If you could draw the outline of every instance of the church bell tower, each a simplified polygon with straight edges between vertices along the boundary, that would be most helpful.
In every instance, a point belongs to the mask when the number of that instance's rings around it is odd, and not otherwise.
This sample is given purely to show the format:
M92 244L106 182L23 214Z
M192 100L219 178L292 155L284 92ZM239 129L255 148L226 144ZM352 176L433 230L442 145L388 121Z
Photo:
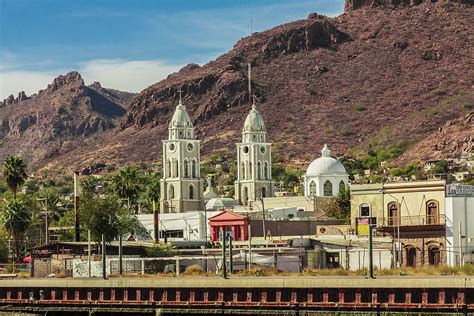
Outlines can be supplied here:
M161 181L161 188L160 209L165 213L179 213L202 210L203 206L202 193L203 184L200 175L200 141L195 138L193 125L184 105L182 103L180 94L180 99L168 128L169 133L168 139L163 141L163 177Z
M273 186L271 170L271 143L267 141L267 134L262 117L256 108L255 99L252 104L252 108L245 121L242 133L242 142L237 144L237 168L238 172L235 184L235 199L245 206L250 202L258 200L260 198L273 196Z

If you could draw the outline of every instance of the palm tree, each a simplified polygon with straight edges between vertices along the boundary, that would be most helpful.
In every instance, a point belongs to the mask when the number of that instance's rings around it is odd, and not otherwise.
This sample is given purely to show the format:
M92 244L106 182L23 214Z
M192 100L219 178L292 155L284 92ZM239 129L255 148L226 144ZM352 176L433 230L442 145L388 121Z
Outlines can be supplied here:
M6 183L13 193L15 200L17 193L18 189L24 184L27 178L26 169L26 164L20 156L11 155L13 156L8 156L5 160L3 164L3 176Z
M13 238L16 256L18 258L20 255L20 246L23 239L24 234L28 228L31 220L31 217L29 213L26 205L23 201L14 199L7 202L6 206L4 208L1 220L2 224L9 230L11 235Z
M130 209L131 205L136 199L138 195L139 191L139 179L138 172L137 168L133 167L126 167L122 169L112 177L112 185L115 193L122 199L127 199L127 208Z

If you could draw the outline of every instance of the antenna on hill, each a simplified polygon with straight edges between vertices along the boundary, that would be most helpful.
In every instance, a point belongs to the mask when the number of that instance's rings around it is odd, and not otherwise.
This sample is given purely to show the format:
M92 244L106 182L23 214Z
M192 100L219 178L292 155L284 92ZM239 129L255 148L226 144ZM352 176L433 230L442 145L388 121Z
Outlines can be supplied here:
M251 79L252 81L251 74L252 76L251 68L252 56L252 52L251 37L250 39L250 43L248 59L248 86L249 100L252 101L252 84ZM253 14L251 10L250 23L250 37L252 36L253 32Z

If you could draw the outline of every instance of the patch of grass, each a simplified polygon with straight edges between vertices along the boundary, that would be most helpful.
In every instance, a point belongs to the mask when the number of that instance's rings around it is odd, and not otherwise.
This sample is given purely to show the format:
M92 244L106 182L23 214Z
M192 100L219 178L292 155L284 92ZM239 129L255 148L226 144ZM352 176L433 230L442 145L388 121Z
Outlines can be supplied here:
M443 88L439 87L434 89L429 92L433 95L438 96L446 95L446 91Z
M349 136L354 134L354 131L350 129L346 128L342 128L340 131L341 135L344 136Z
M359 112L367 110L366 106L364 104L360 103L354 103L356 104L352 104L354 105L352 106L354 110L359 111Z
M435 108L428 108L427 110L426 108L426 113L430 116L434 116L439 114L440 113L439 109Z

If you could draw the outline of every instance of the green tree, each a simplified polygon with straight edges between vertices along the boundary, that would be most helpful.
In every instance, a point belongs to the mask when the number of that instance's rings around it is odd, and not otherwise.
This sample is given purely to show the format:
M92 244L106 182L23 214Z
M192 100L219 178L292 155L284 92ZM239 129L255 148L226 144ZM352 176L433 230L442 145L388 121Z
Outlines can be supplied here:
M0 227L0 262L6 262L8 259L8 245L7 241L9 236L8 237L8 232L3 228Z
M99 182L99 179L95 177L91 176L88 176L85 180L81 181L81 187L82 195L87 196L93 196L95 193L96 195L96 188Z
M25 163L21 157L12 155L13 156L8 156L5 160L3 164L3 174L4 180L7 184L7 185L13 193L15 200L16 198L18 189L26 182L27 176L26 170L27 168Z
M135 232L137 229L137 223L134 219L136 218L130 215L127 209L125 209L117 198L113 196L108 196L105 198L91 197L82 199L81 202L80 209L82 221L84 228L90 230L92 239L98 242L101 240L101 235L105 234L107 242L111 241L122 235Z
M328 216L336 218L342 220L344 224L350 224L350 190L343 188L339 192L336 198L333 199L328 203L326 212Z
M126 167L122 169L112 177L112 183L113 189L117 196L124 200L127 200L127 207L129 210L136 200L138 196L139 192L139 176L138 171L136 167Z
M438 174L447 173L449 172L449 165L447 161L445 160L441 160L437 162L433 168L433 170L432 170L434 174Z
M39 196L43 206L43 208L47 208L48 214L50 220L57 220L64 215L65 211L65 204L56 190L52 188L48 188L39 192Z
M31 220L31 216L25 201L13 199L7 202L3 208L1 221L5 228L9 230L12 237L16 255L16 257L20 257L20 247L23 240L24 235L28 228L30 224Z

